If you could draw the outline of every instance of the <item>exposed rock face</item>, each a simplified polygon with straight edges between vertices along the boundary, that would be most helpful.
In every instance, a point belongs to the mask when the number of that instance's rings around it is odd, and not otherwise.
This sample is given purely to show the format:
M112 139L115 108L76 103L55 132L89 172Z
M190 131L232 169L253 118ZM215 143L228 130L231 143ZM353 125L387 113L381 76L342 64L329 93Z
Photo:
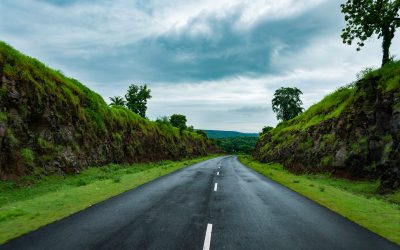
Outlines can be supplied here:
M289 129L285 131L281 129L276 129L261 137L254 152L254 158L264 162L278 162L283 164L286 168L295 172L327 172L351 178L381 178L381 192L392 191L400 186L400 155L399 151L400 133L400 88L385 89L385 76L376 76L358 82L351 100L339 116L328 119L304 129ZM393 84L399 85L399 76Z
M123 108L109 108L100 96L86 88L76 80L67 78L57 72L47 68L42 64L17 52L5 44L0 44L0 179L12 179L24 175L57 173L62 174L77 173L80 169L90 166L99 166L110 163L126 163L154 161L204 155L216 148L206 139L193 133L185 132L181 133L176 129L166 127L144 119Z

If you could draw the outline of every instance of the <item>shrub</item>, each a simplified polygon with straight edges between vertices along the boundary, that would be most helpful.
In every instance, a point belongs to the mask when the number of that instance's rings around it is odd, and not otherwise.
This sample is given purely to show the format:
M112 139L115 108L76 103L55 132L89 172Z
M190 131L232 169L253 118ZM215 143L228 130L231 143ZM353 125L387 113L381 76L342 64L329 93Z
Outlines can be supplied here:
M356 78L358 82L359 81L365 78L371 73L374 71L374 68L370 67L366 67L356 74Z
M6 113L0 112L0 122L6 122L7 120L7 114Z
M173 126L179 128L180 130L181 131L187 128L186 121L187 123L187 119L186 116L179 114L173 114L170 118L170 122L172 125Z
M321 161L321 165L324 166L330 166L333 162L333 157L331 156L326 156L322 158Z
M156 119L156 123L165 125L170 126L172 126L170 122L170 118L167 116L162 116L160 117L159 117Z
M84 186L88 184L87 182L81 179L79 179L75 184L75 186L80 187L80 186Z
M195 132L201 136L205 138L208 138L208 136L206 132L202 130L196 130Z
M34 163L34 155L31 149L27 148L22 148L20 152L22 159L23 157L24 163L28 166L33 167Z
M266 134L275 128L271 127L272 126L265 126L261 129L263 130L258 134L263 135L261 134Z
M6 90L8 89L2 88L0 86L0 101L7 96L8 91Z

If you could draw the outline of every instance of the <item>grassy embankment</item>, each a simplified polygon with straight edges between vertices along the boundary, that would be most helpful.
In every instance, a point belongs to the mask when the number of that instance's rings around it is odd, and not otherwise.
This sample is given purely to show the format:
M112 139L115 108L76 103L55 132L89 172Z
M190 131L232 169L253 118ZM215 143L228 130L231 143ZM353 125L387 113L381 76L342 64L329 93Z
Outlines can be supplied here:
M251 156L239 156L239 161L265 176L299 193L336 212L362 226L400 245L400 190L394 194L385 196L379 195L376 191L379 185L378 181L373 182L369 181L353 181L333 178L328 175L295 175L283 169L282 165L273 163L269 164L257 162Z
M350 85L338 88L336 91L326 96L319 102L313 105L300 115L290 120L281 123L272 131L275 138L282 136L285 132L296 131L294 132L304 131L311 127L319 124L324 121L334 118L339 118L342 113L361 96L366 96L365 90L356 87L356 84L350 84ZM376 83L378 91L384 94L400 89L400 61L397 61L384 66L383 68L377 69L370 71L362 72L363 75L359 76L364 82L372 81L375 78L379 79ZM395 106L400 106L398 102Z
M356 82L338 89L307 109L304 113L288 121L281 122L271 131L260 136L254 154L255 158L262 162L282 162L286 168L299 172L331 172L338 170L357 177L374 176L378 175L377 163L387 166L394 156L400 134L395 131L389 131L388 126L394 121L390 119L400 107L399 97L400 91L400 60L386 65L382 68L371 71L367 70L360 73ZM393 180L386 179L382 181L389 190ZM368 146L376 141L374 150ZM342 157L336 157L340 150ZM370 151L375 151L373 158Z
M154 122L142 117L125 107L108 105L101 96L88 88L76 79L70 78L35 59L21 53L10 46L0 41L0 127L5 128L4 135L0 135L2 141L0 163L0 175L2 179L7 179L11 176L34 175L47 175L53 173L74 173L89 166L100 166L116 162L153 162L168 159L179 159L204 155L215 148L211 141L197 133L186 130L182 131L171 125Z
M0 181L0 243L3 243L11 239L89 207L94 204L153 180L159 177L195 163L215 157L216 155L175 162L169 161L165 161L154 163L127 165L120 165L112 164L99 168L90 168L83 171L79 174L65 177L57 176L48 176L38 180L33 177L23 177L21 183L17 184L10 181Z

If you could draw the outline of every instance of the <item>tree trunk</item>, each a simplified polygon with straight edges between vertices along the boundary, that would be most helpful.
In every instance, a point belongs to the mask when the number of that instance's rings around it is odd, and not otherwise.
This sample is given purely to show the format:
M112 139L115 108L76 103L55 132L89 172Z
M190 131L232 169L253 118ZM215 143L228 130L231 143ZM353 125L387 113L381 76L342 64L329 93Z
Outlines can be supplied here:
M383 29L383 38L382 47L383 53L382 66L383 66L389 62L390 62L390 48L392 41L392 40L394 37L394 29L391 29L393 28L389 26L384 28Z
M391 47L386 44L388 44L387 39L383 39L387 41L384 41L382 47L383 51L382 66L383 66L389 62L390 60L389 47Z

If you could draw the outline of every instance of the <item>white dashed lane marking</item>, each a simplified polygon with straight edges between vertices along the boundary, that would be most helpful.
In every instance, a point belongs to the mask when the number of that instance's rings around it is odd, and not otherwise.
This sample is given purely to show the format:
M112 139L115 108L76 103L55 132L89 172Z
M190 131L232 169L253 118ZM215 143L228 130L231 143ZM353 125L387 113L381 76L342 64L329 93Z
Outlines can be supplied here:
M205 238L203 248L203 250L209 250L210 248L211 237L212 229L212 224L208 224L207 226Z

